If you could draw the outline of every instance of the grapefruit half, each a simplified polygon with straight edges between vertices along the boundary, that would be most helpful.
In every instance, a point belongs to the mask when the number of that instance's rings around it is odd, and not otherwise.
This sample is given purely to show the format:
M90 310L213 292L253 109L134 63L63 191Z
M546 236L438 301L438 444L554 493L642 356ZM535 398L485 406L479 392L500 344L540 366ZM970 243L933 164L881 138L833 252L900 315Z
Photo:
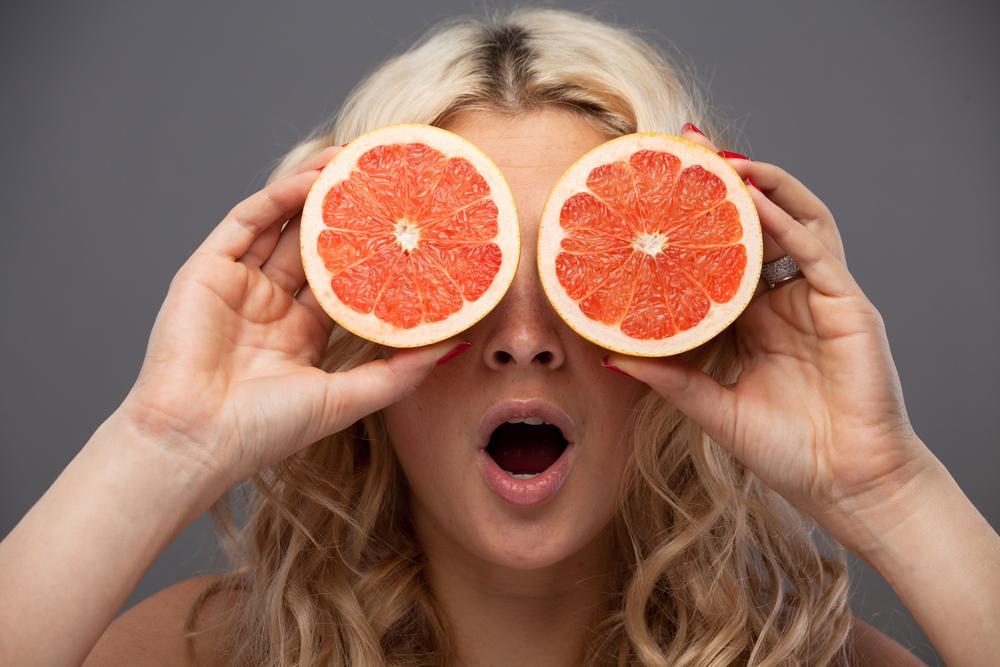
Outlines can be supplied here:
M377 129L353 140L330 161L308 193L301 216L301 253L307 280L319 303L335 322L360 337L393 347L417 347L449 338L476 323L500 301L514 277L519 259L520 241L514 199L498 167L483 152L457 134L429 125L401 124Z
M581 336L607 349L635 356L667 356L682 352L708 341L736 319L749 303L759 279L762 260L762 233L757 212L744 182L726 160L693 141L660 133L635 133L612 139L587 152L563 174L546 201L539 224L537 261L541 284L556 312Z

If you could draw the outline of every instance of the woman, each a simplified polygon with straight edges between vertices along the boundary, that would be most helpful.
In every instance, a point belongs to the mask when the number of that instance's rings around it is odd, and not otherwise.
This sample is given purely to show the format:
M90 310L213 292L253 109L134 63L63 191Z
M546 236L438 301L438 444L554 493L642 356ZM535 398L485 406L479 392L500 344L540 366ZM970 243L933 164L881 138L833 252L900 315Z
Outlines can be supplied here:
M0 648L4 664L130 664L664 664L920 664L900 646L851 616L843 546L867 560L892 584L949 665L982 665L999 656L1000 540L910 426L879 314L850 276L832 214L805 186L777 166L731 155L732 166L761 189L751 192L768 237L765 262L790 254L803 272L761 292L733 328L680 359L639 359L610 354L576 336L549 308L530 261L524 262L500 305L459 339L394 354L336 329L303 281L296 216L316 175L343 142L376 127L405 121L434 123L466 137L496 161L516 196L524 257L532 259L539 212L556 178L581 154L611 137L634 131L676 132L718 151L700 96L669 63L634 35L581 15L553 10L520 10L498 22L457 21L441 26L408 52L388 62L359 86L334 122L289 152L264 189L237 205L177 273L154 326L142 370L127 397L0 547L0 626L20 628ZM481 422L499 408L509 415L557 414L573 430L579 458L563 488L543 505L521 509L491 494L474 468ZM110 623L151 562L184 526L212 506L236 563L229 573L174 585ZM234 531L224 493L252 477L247 528ZM814 520L840 543L816 544Z

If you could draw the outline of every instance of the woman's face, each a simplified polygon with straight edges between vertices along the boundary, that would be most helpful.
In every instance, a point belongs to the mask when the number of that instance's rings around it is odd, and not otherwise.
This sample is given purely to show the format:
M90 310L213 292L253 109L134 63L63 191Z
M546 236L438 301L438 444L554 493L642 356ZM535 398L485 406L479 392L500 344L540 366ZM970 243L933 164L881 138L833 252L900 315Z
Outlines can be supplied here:
M536 237L542 206L558 178L582 154L608 139L574 114L553 108L515 115L470 110L456 115L445 127L471 141L498 165L514 194L521 232L521 258L516 276L498 307L461 336L473 344L469 350L436 369L415 393L385 410L390 437L412 491L410 500L414 525L425 547L441 544L488 563L526 570L551 566L600 541L615 511L620 480L629 451L629 410L645 389L641 383L608 371L599 363L606 351L575 334L553 311L539 283L535 259ZM538 399L563 412L573 425L571 469L556 493L531 505L514 503L498 494L483 478L482 425L485 416L504 402Z

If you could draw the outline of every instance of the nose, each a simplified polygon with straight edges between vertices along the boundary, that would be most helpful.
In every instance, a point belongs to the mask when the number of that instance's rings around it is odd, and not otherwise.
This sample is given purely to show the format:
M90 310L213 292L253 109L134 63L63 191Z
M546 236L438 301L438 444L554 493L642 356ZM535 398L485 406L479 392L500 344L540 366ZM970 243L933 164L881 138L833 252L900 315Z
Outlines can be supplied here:
M494 371L512 368L554 370L565 364L566 353L559 329L560 320L547 300L537 275L532 253L521 259L516 275L504 297L481 324L485 325L487 342L483 349L486 365Z

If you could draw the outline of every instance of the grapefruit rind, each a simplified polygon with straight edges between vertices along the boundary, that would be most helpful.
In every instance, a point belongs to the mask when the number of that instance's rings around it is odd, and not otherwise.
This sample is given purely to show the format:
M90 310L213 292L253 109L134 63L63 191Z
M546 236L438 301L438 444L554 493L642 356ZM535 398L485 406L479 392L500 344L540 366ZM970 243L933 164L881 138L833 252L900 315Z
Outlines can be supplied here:
M520 234L513 195L499 168L485 153L459 135L431 125L406 123L378 128L355 138L331 159L309 191L302 212L300 231L300 250L308 285L320 305L335 322L355 335L383 345L399 348L419 347L447 339L470 327L488 314L501 300L515 276L520 256ZM500 248L502 259L500 267L486 291L475 301L466 301L462 307L441 321L420 324L412 328L397 327L378 318L372 313L361 313L342 302L333 291L330 282L331 276L316 248L319 236L325 227L322 211L324 197L334 185L347 179L362 155L376 146L414 142L423 143L444 154L446 158L459 157L468 160L488 184L491 198L498 208L497 233L491 241Z
M759 281L763 254L763 236L756 208L742 178L726 160L704 146L682 137L655 132L626 134L603 143L583 155L564 172L546 200L539 223L537 249L537 265L540 281L550 303L563 320L582 337L604 348L632 356L659 357L679 354L705 343L732 323L748 305ZM711 307L705 318L693 327L662 339L638 339L624 334L617 325L610 325L591 319L581 311L578 302L569 296L556 275L556 258L561 251L561 242L567 235L559 221L564 202L574 194L590 191L586 184L589 173L598 166L619 161L627 161L632 154L641 150L668 151L681 160L681 170L697 164L720 178L726 186L726 198L736 206L743 228L743 235L740 242L746 249L747 263L737 291L731 299L724 303L711 302Z

